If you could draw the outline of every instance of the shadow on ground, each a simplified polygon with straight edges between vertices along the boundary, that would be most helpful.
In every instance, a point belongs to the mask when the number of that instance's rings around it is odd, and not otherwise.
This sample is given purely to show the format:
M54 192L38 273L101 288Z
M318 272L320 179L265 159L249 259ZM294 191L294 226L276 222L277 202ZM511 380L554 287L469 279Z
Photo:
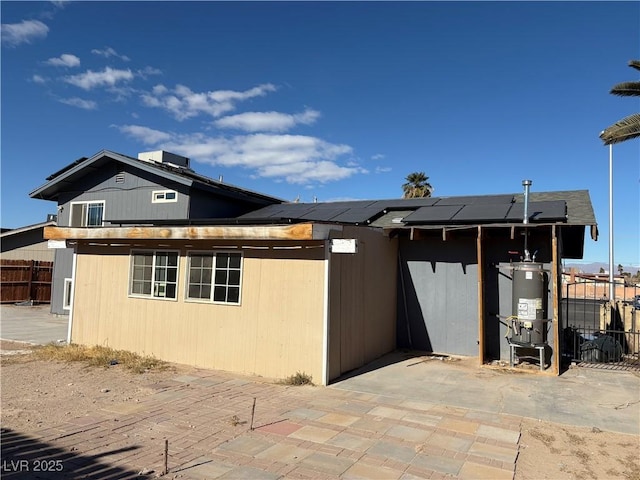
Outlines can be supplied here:
M0 432L1 436L1 449L0 476L4 479L18 480L49 479L62 479L66 478L94 480L147 479L153 478L153 471L148 474L136 472L113 466L100 458L136 450L141 447L133 446L112 450L93 455L79 454L68 449L64 449L31 437L25 434L8 429L2 428Z

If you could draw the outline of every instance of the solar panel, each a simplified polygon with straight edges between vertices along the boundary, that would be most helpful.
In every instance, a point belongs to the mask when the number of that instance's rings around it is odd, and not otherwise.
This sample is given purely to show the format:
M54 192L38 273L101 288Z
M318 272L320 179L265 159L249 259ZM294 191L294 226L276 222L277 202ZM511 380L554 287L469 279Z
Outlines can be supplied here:
M395 209L406 209L414 207L418 207L429 206L434 204L439 200L436 198L426 197L424 198L402 199L379 200L375 202L372 206L379 207L379 211Z
M421 223L437 223L448 222L452 217L458 213L462 207L460 206L443 206L433 205L435 206L419 207L416 211L405 217L403 221L408 224Z
M493 205L504 204L511 204L514 200L513 195L490 195L486 196L465 196L447 197L439 199L436 205L485 205L489 204Z
M562 220L566 219L566 201L543 201L541 202L530 202L528 208L528 213L530 221L541 221ZM524 214L524 203L514 203L506 216L506 220L511 221L522 221Z
M381 212L380 208L373 206L374 207L355 208L351 208L333 218L332 217L332 221L338 222L351 223L365 223L369 219L376 216Z
M453 222L473 223L474 222L503 222L512 205L510 204L480 204L465 205L452 219Z

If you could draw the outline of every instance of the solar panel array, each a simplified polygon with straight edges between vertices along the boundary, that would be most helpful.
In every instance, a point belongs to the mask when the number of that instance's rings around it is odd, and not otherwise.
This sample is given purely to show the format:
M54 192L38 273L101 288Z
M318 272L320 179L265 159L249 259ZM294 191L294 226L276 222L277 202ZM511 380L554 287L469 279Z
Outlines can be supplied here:
M403 217L402 223L408 225L430 224L434 225L447 224L508 223L522 222L524 213L524 203L515 203L514 195L495 195L493 196L476 196L408 199L340 202L275 204L245 215L239 218L260 220L271 219L275 221L282 220L291 220L325 222L352 224L367 224L394 210L412 211ZM566 221L566 201L544 201L542 202L530 202L528 210L530 221Z

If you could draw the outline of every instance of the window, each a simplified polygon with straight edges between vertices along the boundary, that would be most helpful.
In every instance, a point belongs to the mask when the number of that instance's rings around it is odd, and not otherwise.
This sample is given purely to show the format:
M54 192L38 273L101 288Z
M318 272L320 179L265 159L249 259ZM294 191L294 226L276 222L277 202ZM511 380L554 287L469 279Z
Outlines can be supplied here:
M220 252L215 254L207 253L189 253L188 281L187 290L187 299L229 304L240 304L240 298L242 259L242 255L238 253Z
M177 202L177 192L170 190L165 190L161 191L152 191L152 203L160 203Z
M63 307L64 310L71 310L72 286L72 278L64 278Z
M77 202L71 204L70 223L70 227L94 227L103 225L103 220L105 201L97 201L95 202Z
M157 298L176 299L178 268L178 253L167 251L137 251L132 253L131 258L130 295Z

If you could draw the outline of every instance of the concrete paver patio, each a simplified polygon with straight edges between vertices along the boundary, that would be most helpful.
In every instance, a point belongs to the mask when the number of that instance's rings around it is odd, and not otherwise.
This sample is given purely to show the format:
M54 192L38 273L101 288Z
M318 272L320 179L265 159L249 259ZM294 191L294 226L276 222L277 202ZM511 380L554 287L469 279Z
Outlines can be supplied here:
M513 477L518 448L520 417L501 413L480 420L473 410L462 408L449 409L426 402L333 388L284 386L263 382L250 382L225 373L202 370L195 375L178 376L160 385L148 385L158 391L137 403L122 403L35 433L31 443L28 438L13 442L11 432L3 431L2 451L4 460L46 459L63 461L63 471L45 478L128 478L153 477L164 469L164 440L169 441L168 478L192 479L361 478L405 479L446 477L508 479ZM14 471L5 478L32 478ZM105 468L116 469L118 475L105 477ZM251 413L255 397L256 403L254 423L251 430Z

